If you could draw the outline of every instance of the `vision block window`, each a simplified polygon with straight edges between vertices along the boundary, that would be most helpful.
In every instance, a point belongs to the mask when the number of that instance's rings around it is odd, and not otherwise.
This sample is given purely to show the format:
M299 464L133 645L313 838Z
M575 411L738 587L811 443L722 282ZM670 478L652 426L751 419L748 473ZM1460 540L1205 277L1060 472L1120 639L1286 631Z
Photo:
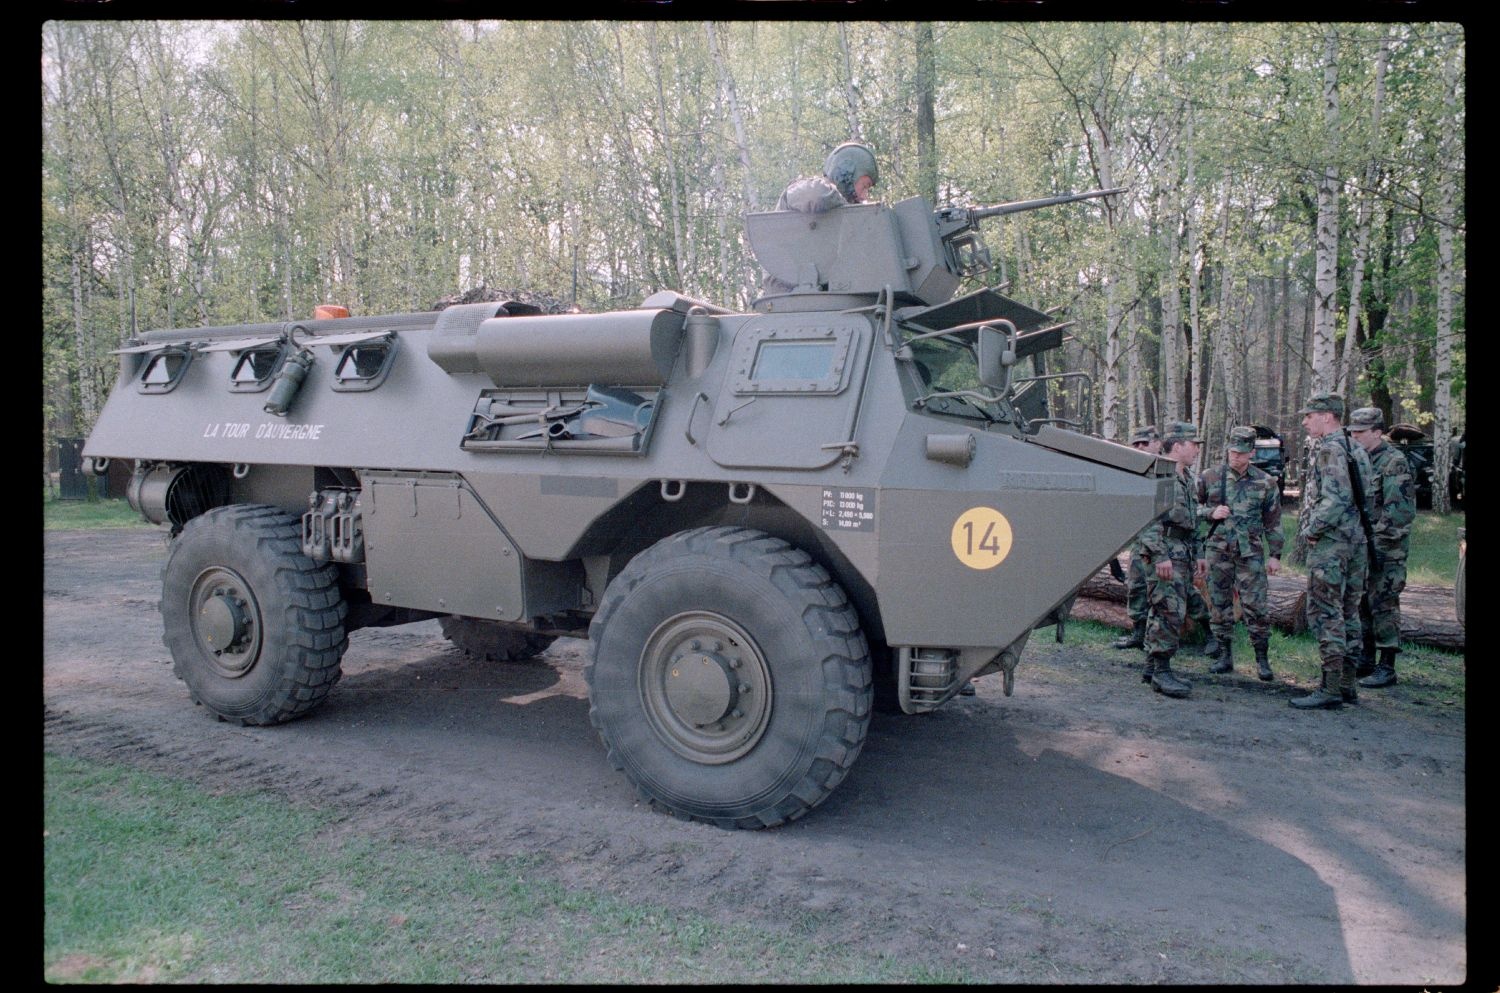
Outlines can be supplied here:
M185 349L170 349L148 356L139 381L139 390L144 393L163 393L171 391L179 384L193 354Z
M285 351L279 346L247 350L241 353L235 358L230 376L231 390L238 392L258 392L268 388L273 377L280 365Z
M736 334L732 363L734 392L738 394L785 395L835 395L846 387L854 343L857 339L854 323L840 319L821 325L787 326L785 319L767 319L746 325Z
M835 356L838 350L834 340L821 341L761 342L751 374L751 379L762 382L769 380L789 380L822 381L830 376Z
M389 373L395 353L395 342L388 340L354 343L345 348L336 360L333 386L335 390L346 391L371 390L381 384Z

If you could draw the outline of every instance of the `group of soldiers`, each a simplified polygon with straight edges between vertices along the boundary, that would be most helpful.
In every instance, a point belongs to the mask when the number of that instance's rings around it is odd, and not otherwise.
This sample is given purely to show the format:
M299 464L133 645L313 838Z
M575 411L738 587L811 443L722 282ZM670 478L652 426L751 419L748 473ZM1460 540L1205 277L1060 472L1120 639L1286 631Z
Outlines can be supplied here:
M1258 679L1270 682L1268 576L1279 573L1283 546L1278 482L1251 462L1258 432L1248 425L1230 429L1222 462L1198 474L1191 469L1201 450L1193 424L1177 422L1159 436L1153 427L1135 432L1131 445L1176 462L1173 505L1139 534L1132 544L1127 591L1132 631L1114 643L1116 648L1143 648L1148 658L1141 678L1167 697L1186 698L1192 686L1170 668L1187 617L1209 628L1205 654L1214 658L1210 673L1231 673L1235 593L1255 655ZM1404 587L1410 532L1415 516L1414 479L1406 457L1383 438L1384 417L1377 407L1355 409L1344 427L1344 401L1337 393L1315 393L1301 411L1303 428L1314 444L1303 491L1297 538L1306 547L1308 624L1318 641L1323 674L1318 689L1289 703L1297 709L1330 709L1357 703L1358 687L1377 688L1396 684L1395 657L1399 650L1399 596ZM1206 606L1193 581L1204 578L1210 597Z
M1187 617L1208 630L1203 653L1213 659L1210 673L1233 671L1233 603L1237 593L1261 681L1275 679L1269 660L1268 576L1279 572L1283 542L1278 481L1251 463L1257 434L1253 426L1234 427L1229 433L1222 463L1195 474L1200 445L1194 425L1177 421L1159 436L1154 427L1135 432L1131 445L1176 462L1173 506L1140 532L1132 544L1127 585L1132 631L1114 644L1118 648L1143 648L1148 658L1141 678L1167 697L1187 698L1192 686L1170 668ZM1336 393L1319 392L1300 411L1304 430L1315 443L1303 491L1297 538L1306 547L1308 623L1318 642L1323 674L1318 690L1289 702L1298 709L1329 709L1357 703L1357 686L1376 688L1396 684L1395 656L1399 651L1399 601L1415 508L1414 480L1405 456L1383 439L1384 417L1377 407L1355 409L1344 427L1344 400ZM822 175L797 179L781 196L776 209L815 213L867 201L878 180L878 162L869 146L851 140L836 147L825 161ZM766 292L788 292L791 288L768 276ZM1210 595L1206 604L1193 581L1204 578Z

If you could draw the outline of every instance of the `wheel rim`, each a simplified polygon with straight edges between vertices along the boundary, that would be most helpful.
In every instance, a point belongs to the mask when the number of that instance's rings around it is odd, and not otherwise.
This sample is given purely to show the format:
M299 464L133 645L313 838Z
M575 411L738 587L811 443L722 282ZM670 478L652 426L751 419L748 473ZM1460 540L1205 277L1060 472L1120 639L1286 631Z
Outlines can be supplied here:
M725 764L748 753L763 736L773 707L771 677L762 652L744 629L727 618L705 610L680 613L661 623L646 642L639 669L641 698L647 719L660 739L679 755L702 764Z
M253 669L259 656L262 626L259 606L248 583L235 571L215 566L202 572L194 582L189 603L189 616L194 638L201 656L217 675L231 679L243 677Z

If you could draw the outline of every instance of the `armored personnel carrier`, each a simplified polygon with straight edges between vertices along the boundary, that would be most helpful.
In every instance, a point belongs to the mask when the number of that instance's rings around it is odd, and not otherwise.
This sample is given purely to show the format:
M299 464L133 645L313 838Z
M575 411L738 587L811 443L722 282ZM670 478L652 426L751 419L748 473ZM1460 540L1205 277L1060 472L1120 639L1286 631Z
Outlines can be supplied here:
M506 301L421 313L150 331L120 349L121 375L83 451L93 472L132 459L131 506L172 533L160 605L174 668L194 700L225 721L270 725L308 714L331 692L351 630L437 618L456 645L498 661L534 655L561 634L590 638L589 715L613 763L659 808L729 828L773 826L806 814L844 778L862 747L877 689L907 714L943 706L975 674L1002 672L1005 694L1032 629L1058 622L1079 585L1171 501L1169 467L1151 455L1058 426L1047 404L1047 353L1062 342L1064 324L987 288L955 296L962 278L989 264L977 227L980 218L1099 195L1094 193L980 208L933 208L920 199L845 206L820 214L750 213L746 230L760 264L792 291L762 297L744 314L664 291L623 312L549 315Z

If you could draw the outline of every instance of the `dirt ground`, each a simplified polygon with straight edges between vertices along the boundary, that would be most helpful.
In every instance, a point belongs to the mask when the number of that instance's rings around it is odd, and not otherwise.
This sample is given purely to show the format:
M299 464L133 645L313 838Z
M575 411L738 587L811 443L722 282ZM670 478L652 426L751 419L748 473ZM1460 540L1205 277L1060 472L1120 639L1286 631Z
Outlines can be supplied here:
M729 832L652 813L609 765L588 721L582 667L588 643L563 639L536 661L499 665L476 662L445 642L436 622L355 632L344 660L344 676L319 712L279 728L239 728L218 722L190 702L161 644L158 582L166 545L160 531L46 533L44 585L44 748L186 777L216 789L259 789L338 810L342 831L447 845L479 858L541 852L563 882L743 923L803 927L811 940L964 968L993 982L1348 983L1451 987L1468 977L1464 712L1403 688L1363 694L1360 707L1305 715L1285 705L1294 688L1245 675L1205 677L1203 659L1183 658L1196 689L1190 701L1170 701L1141 684L1123 652L1052 643L1050 628L1034 638L1008 700L995 676L978 681L979 693L925 717L876 716L861 758L827 802L799 822L768 832Z

